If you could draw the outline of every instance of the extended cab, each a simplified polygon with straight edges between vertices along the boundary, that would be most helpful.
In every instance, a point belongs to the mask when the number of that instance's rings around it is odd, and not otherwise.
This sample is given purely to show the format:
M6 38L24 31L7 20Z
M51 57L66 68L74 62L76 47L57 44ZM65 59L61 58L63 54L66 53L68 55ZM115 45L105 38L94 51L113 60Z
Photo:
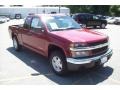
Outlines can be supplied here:
M9 26L9 31L13 41L13 45L15 50L18 51L20 50L22 46L23 46L32 50L48 58L53 69L57 74L61 75L67 73L67 71L72 70L77 70L82 67L88 67L86 68L101 66L109 60L112 54L112 50L109 47L109 40L108 36L105 35L98 32L93 31L84 29L82 29L78 23L74 21L71 17L64 15L60 15L56 14L52 15L46 14L42 14L40 15L31 15L27 17L24 24L22 25L15 25Z

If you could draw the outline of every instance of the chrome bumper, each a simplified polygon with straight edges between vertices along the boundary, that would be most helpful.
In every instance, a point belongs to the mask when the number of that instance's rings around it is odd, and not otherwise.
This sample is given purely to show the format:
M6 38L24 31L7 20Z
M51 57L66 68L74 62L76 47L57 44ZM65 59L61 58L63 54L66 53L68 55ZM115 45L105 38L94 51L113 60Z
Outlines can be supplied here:
M104 57L111 57L113 52L112 53L112 49L109 49L107 52L101 55L89 58L83 58L85 59L81 58L76 58L78 59L73 58L69 58L65 59L67 60L67 63L73 64L77 65L76 64L78 65L79 63L79 65L86 64L90 63L94 61L100 60Z

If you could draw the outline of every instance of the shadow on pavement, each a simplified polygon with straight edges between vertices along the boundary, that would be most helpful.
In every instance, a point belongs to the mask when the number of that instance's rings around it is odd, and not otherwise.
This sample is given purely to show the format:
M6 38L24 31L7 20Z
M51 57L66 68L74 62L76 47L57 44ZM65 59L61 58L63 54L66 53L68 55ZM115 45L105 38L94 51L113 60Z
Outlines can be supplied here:
M99 83L105 80L113 73L113 69L110 67L109 66L98 69L100 70L96 69L84 69L81 71L74 72L70 72L67 76L62 76L62 77L55 74L53 72L51 69L50 64L49 66L49 61L42 56L29 50L24 48L21 52L17 52L13 50L15 49L11 47L7 49L7 50L18 58L18 60L20 60L30 67L40 73L31 73L30 75L34 77L39 75L43 75L54 82L61 85L69 85L73 84L84 85L94 85Z

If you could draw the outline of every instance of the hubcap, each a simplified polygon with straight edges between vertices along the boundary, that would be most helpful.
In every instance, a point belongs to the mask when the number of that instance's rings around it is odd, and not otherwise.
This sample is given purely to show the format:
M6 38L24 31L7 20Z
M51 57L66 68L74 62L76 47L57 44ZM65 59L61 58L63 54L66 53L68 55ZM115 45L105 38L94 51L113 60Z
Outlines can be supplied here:
M105 28L105 24L102 24L102 28Z
M52 65L55 71L60 72L62 69L62 61L61 60L58 56L54 56L52 59Z
M16 50L18 46L16 39L14 37L13 41L13 45Z

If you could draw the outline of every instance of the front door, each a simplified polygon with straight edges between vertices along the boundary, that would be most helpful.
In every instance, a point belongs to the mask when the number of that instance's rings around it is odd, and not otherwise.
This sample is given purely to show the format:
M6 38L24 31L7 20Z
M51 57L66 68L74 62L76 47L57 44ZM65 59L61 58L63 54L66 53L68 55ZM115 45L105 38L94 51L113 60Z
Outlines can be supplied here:
M45 30L44 26L39 17L34 17L32 20L31 25L31 29L30 30L31 36L29 37L30 41L30 46L32 46L32 48L38 50L36 51L40 51L40 53L44 54L45 52L45 48L46 36L44 30L45 32Z

